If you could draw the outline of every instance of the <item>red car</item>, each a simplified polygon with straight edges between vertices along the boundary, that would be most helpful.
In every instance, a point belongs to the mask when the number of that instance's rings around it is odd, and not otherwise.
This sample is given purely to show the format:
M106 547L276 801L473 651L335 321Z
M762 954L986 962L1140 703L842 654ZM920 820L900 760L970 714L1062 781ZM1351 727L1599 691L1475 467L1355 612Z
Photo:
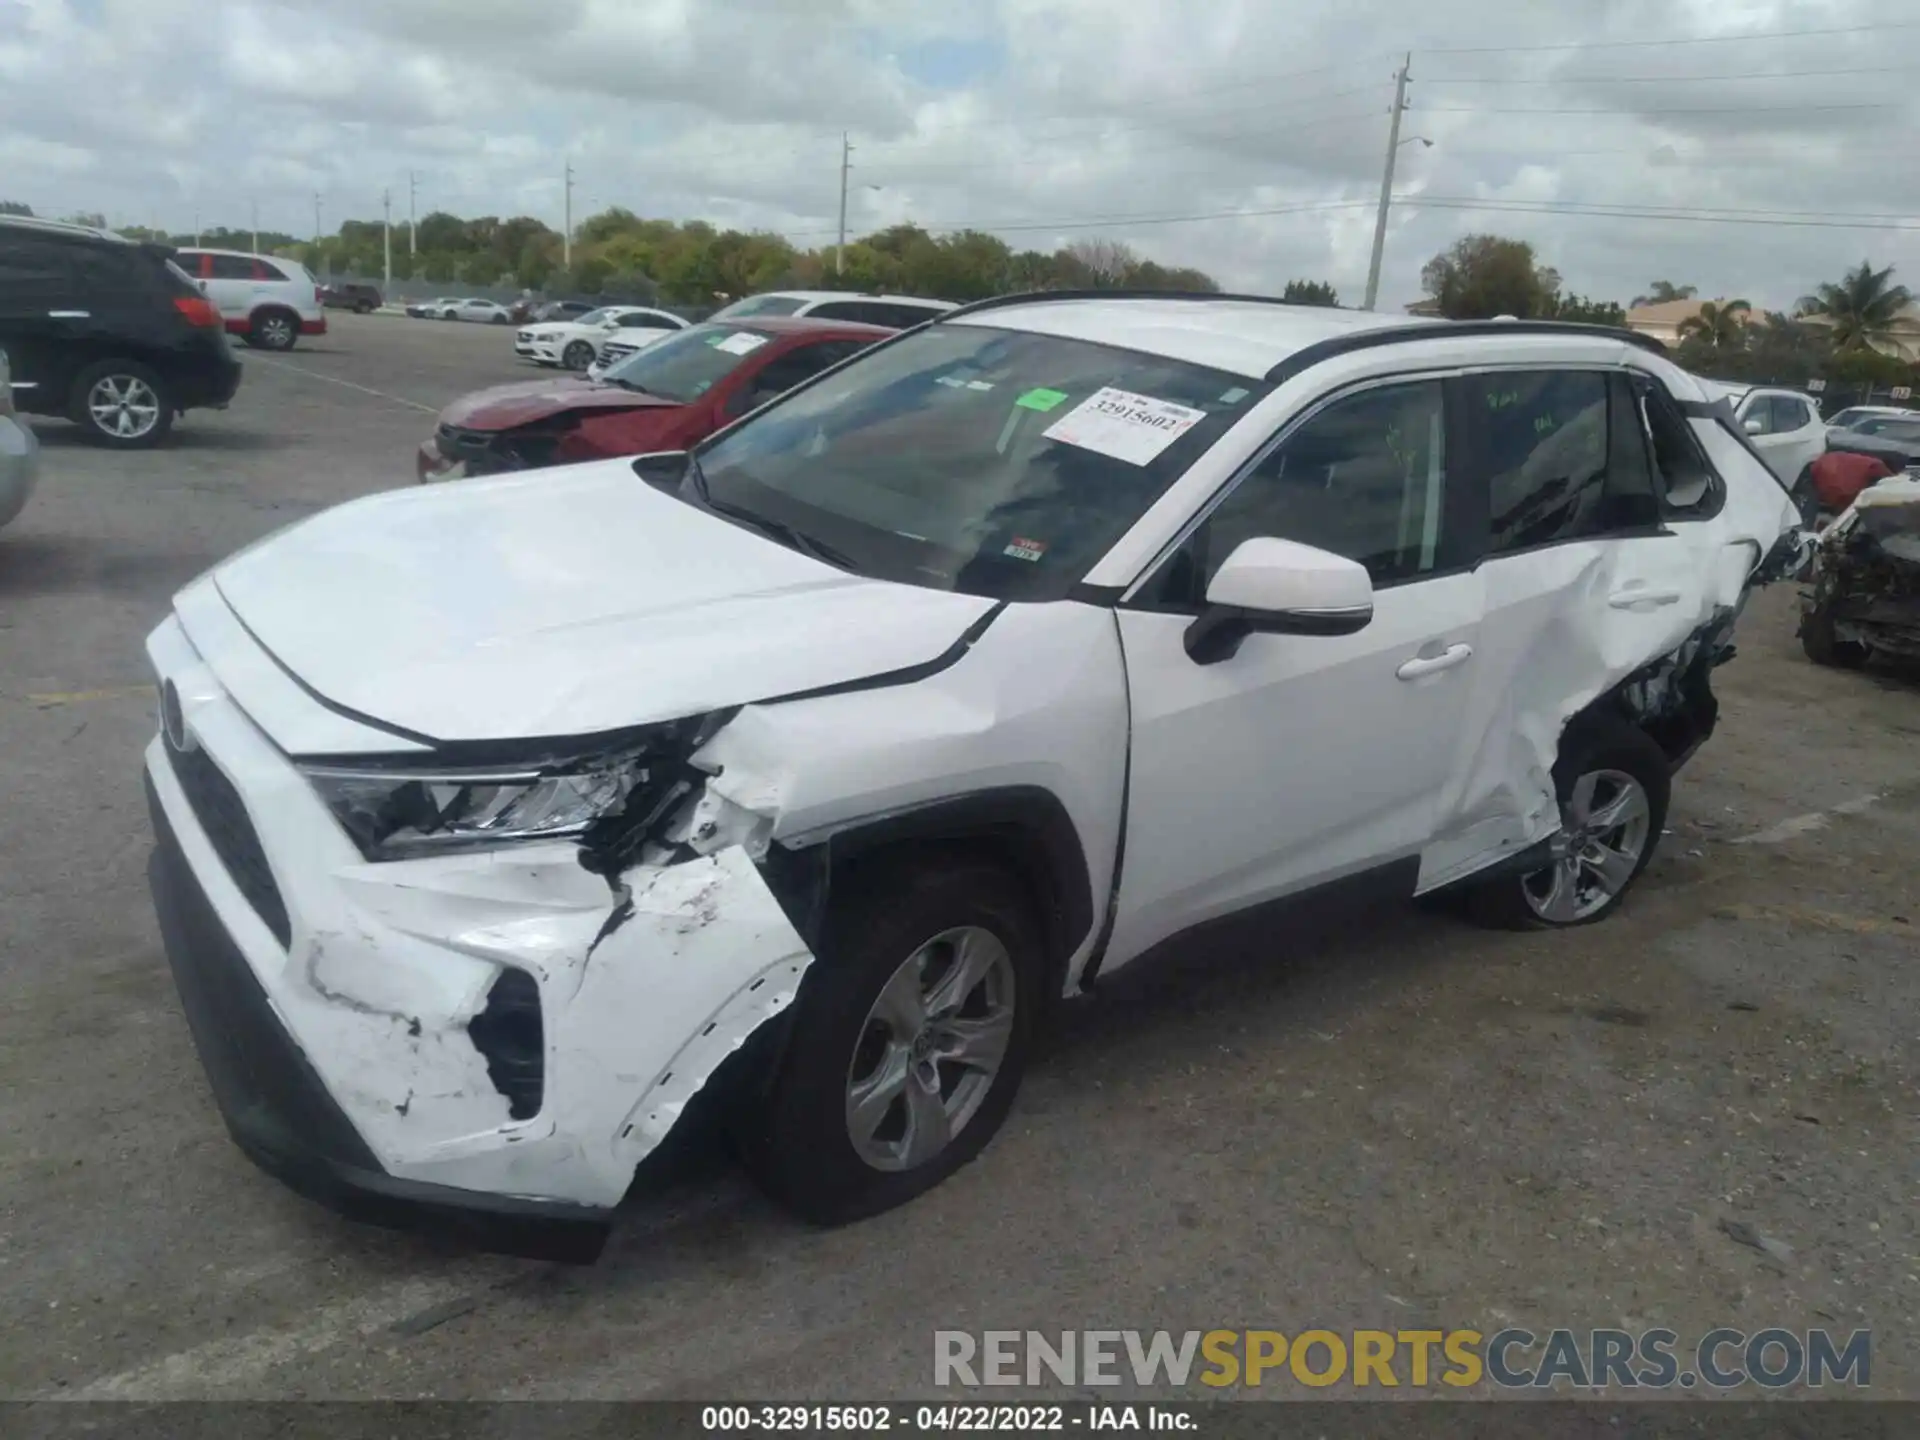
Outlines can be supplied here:
M649 452L684 449L793 386L897 332L876 325L802 318L768 318L697 325L667 336L617 364L598 381L562 377L494 387L463 397L441 412L434 436L420 445L415 464L420 481L441 480Z

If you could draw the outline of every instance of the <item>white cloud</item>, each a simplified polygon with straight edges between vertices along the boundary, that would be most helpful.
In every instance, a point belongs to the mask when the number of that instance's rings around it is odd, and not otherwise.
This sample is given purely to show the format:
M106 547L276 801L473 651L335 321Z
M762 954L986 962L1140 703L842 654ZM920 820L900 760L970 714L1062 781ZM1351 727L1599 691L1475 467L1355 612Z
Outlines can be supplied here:
M1920 274L1920 236L1902 229L1683 222L1655 217L1659 207L1773 212L1777 220L1844 221L1851 212L1920 215L1920 173L1905 163L1920 26L1911 0L1356 0L1309 9L1261 0L819 0L92 0L0 0L0 172L9 197L50 212L100 209L131 223L242 222L257 199L263 225L305 233L319 191L327 219L377 216L383 189L402 201L415 171L421 208L561 218L561 167L574 165L576 217L613 203L647 213L780 229L811 245L832 237L841 132L853 133L853 229L904 221L1000 229L1013 245L1050 248L1100 218L1289 212L1098 229L1168 263L1200 265L1234 288L1274 290L1294 276L1330 279L1352 300L1364 284L1393 67L1411 49L1415 81L1407 131L1438 142L1401 153L1395 208L1383 301L1414 299L1422 262L1470 229L1522 236L1581 293L1627 299L1658 276L1779 306L1864 256ZM1528 212L1544 204L1631 207L1635 219ZM1869 31L1667 45L1646 41L1861 28ZM1462 198L1509 207L1478 212L1436 203Z

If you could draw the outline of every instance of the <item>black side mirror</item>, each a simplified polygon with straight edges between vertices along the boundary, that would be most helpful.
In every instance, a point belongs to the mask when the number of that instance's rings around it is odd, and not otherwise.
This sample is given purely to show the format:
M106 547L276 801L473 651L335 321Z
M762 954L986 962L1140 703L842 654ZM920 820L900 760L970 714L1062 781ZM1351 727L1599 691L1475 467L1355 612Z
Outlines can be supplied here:
M679 486L688 469L690 456L688 451L676 451L647 453L636 457L632 463L633 472L645 482L659 489L671 490Z

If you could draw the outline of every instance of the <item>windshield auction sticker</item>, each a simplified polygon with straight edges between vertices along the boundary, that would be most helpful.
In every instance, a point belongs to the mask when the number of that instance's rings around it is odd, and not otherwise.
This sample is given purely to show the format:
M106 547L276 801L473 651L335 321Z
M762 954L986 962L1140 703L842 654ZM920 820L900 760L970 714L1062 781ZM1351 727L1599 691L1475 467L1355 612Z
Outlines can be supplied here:
M767 343L766 337L748 331L738 331L721 340L714 342L715 348L727 353L744 356Z
M1204 417L1204 411L1107 386L1101 389L1042 432L1044 437L1142 466L1149 464L1184 433Z

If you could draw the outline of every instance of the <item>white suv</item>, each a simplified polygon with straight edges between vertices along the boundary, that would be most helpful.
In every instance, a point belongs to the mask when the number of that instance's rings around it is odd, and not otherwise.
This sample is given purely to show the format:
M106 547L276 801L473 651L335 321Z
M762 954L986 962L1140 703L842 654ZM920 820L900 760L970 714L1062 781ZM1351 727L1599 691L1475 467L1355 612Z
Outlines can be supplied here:
M176 263L201 285L202 290L220 312L229 333L240 335L251 345L274 352L292 349L300 336L326 335L327 321L316 280L302 264L285 258L219 250L183 249L175 257Z
M979 304L864 351L684 452L372 496L298 523L191 582L149 641L163 723L145 758L155 826L154 898L185 1006L232 1134L265 1168L356 1215L431 1215L490 1246L591 1256L629 1182L698 1096L725 1113L761 1181L806 1218L840 1222L907 1201L974 1156L1004 1120L1050 1003L1200 927L1332 898L1372 905L1453 888L1488 922L1553 928L1598 920L1616 907L1661 838L1672 773L1715 726L1711 681L1750 585L1788 574L1804 549L1794 507L1726 409L1638 336L1561 324L1420 322L1225 297L1032 296ZM426 556L467 557L425 579Z

